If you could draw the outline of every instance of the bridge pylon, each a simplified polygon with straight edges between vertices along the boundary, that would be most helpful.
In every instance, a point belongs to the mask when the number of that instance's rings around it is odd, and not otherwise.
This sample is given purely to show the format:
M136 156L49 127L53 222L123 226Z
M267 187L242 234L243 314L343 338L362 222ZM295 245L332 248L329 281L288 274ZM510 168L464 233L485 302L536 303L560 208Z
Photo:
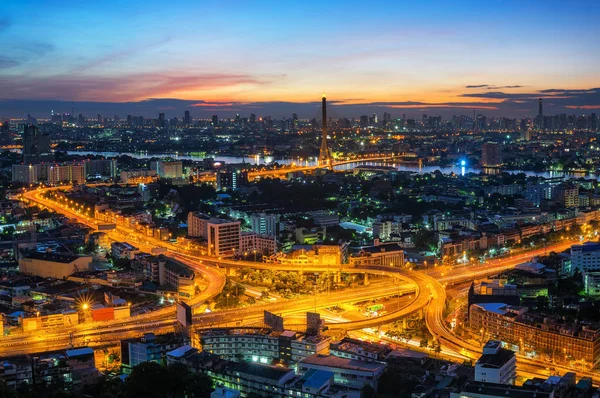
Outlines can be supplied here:
M326 98L323 94L322 101L322 140L320 148L319 157L318 161L319 165L326 166L329 170L333 170L333 163L331 153L327 143L328 128L327 123Z

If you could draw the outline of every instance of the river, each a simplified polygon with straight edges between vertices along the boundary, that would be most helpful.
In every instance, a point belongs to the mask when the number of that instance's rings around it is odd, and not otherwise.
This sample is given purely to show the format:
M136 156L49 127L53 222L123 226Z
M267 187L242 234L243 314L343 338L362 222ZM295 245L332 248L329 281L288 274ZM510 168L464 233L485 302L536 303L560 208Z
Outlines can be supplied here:
M87 155L85 154L97 155L109 158L124 155L139 159L162 158L170 158L182 160L188 160L201 161L205 158L214 158L216 162L221 162L229 164L244 163L252 165L267 165L272 163L287 164L296 163L308 166L312 165L316 165L316 158L310 158L309 160L302 158L290 158L276 159L272 156L237 157L208 154L204 156L184 154L186 155L161 153L133 152L106 152L84 151L66 151L70 155ZM569 173L553 171L545 171L541 172L533 171L511 170L483 169L478 167L460 166L443 166L425 165L421 167L411 164L391 164L400 171L405 171L421 173L431 173L438 170L444 174L451 174L451 173L463 175L470 173L476 173L497 174L502 171L514 174L519 173L523 173L529 176L534 176L547 178L566 177L582 177L598 179L598 176L594 174L574 173ZM379 166L389 166L389 163L379 162L359 162L340 166L335 168L342 170L348 170L354 168L357 164Z

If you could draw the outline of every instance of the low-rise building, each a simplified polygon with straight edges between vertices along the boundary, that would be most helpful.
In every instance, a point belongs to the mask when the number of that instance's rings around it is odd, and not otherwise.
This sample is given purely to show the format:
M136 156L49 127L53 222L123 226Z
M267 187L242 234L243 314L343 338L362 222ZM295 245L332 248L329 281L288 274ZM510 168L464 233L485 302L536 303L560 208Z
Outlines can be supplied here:
M490 340L483 346L483 355L477 361L475 365L475 381L514 385L516 377L516 357L513 351L503 348L500 341Z
M300 361L297 366L298 372L301 375L313 370L323 370L333 372L335 383L354 388L362 389L365 385L369 385L377 392L379 379L383 373L386 367L386 363L360 361L328 355L315 354Z
M232 360L241 360L266 364L282 361L286 363L295 363L308 356L318 353L328 353L330 338L323 336L306 336L292 331L276 332L270 329L250 328L242 328L240 329L216 329L200 331L199 335L203 351L209 352L220 356L225 359Z
M130 259L130 260L134 259L135 254L139 253L139 249L136 247L126 242L113 242L111 245L111 254L113 258L122 259Z
M363 247L359 252L354 255L349 257L349 264L352 266L379 266L402 267L404 264L404 252L398 243L388 243L384 244L378 244L374 246Z
M64 255L52 253L44 253L34 252L26 255L19 259L19 271L26 274L59 279L63 279L76 272L85 271L89 270L92 259L90 256L82 256Z
M528 313L528 307L514 306L496 302L492 303L473 304L470 308L470 327L478 334L502 341L517 346L520 350L527 351L544 352L563 357L584 361L589 364L596 363L600 358L600 327L594 324L566 323L562 319Z

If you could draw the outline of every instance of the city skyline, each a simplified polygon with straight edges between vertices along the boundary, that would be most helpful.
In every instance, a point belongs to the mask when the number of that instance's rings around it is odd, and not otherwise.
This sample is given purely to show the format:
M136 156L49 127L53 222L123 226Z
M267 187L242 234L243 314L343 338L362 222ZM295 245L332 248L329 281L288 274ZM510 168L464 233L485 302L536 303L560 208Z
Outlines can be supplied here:
M23 2L9 0L0 23L0 42L6 50L0 58L0 114L11 117L48 115L51 110L68 113L74 100L77 113L132 114L154 115L159 112L176 115L190 108L193 117L258 113L278 117L297 113L301 118L318 115L318 98L324 90L330 99L332 115L349 117L388 111L394 115L430 113L440 115L483 113L493 116L524 117L537 115L535 101L542 96L546 113L588 113L600 108L600 91L597 76L599 27L594 26L593 11L599 6L592 2L520 2L476 4L455 1L451 10L434 1L413 5L379 2L371 4L366 16L363 4L351 2L310 3L278 5L268 1L250 6L236 2L226 5L183 2L169 10L160 2L109 3L98 9L93 4L75 5L44 1L28 1L28 13L22 13Z

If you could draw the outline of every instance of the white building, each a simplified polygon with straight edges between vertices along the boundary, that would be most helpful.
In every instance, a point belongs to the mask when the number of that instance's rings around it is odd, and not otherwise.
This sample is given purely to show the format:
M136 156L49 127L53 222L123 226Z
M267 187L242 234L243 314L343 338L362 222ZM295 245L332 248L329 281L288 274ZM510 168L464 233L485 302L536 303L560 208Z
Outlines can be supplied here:
M260 235L256 233L250 232L245 232L241 234L240 253L244 257L257 254L262 256L262 254L266 253L271 254L275 254L277 250L277 242L274 236Z
M251 227L252 232L257 234L264 235L277 236L279 230L279 226L280 216L277 214L269 214L261 213L259 214L254 214L250 217Z
M240 252L241 245L241 225L240 221L235 221L216 219L211 219L207 225L208 254L215 256L232 256Z
M513 385L516 378L516 357L514 352L510 350L502 348L501 341L489 340L483 348L483 354L478 360L475 365L475 381Z
M188 237L201 237L206 238L208 234L208 223L211 219L211 217L205 214L198 212L189 212L187 221L188 225Z
M183 167L181 161L153 161L150 165L150 169L156 171L158 175L162 178L183 178Z
M298 362L297 368L298 374L304 374L312 370L323 370L333 372L335 383L353 388L363 388L364 385L369 384L376 392L378 387L378 382L386 367L386 363L376 362L369 362L353 360L329 355L315 354Z
M63 165L55 164L48 166L48 174L47 179L50 184L57 184L63 182L75 183L78 184L85 183L86 179L85 166L82 164L71 164L61 164Z
M40 172L39 165L23 164L12 164L12 181L27 184L34 184L38 182Z
M583 273L586 272L593 272L600 271L600 244L592 242L587 242L582 245L575 245L571 247L571 270L578 270Z
M378 238L382 240L388 240L393 230L393 223L390 221L378 221L373 223L373 237Z
M589 296L600 296L600 272L583 272L583 279L585 294Z

